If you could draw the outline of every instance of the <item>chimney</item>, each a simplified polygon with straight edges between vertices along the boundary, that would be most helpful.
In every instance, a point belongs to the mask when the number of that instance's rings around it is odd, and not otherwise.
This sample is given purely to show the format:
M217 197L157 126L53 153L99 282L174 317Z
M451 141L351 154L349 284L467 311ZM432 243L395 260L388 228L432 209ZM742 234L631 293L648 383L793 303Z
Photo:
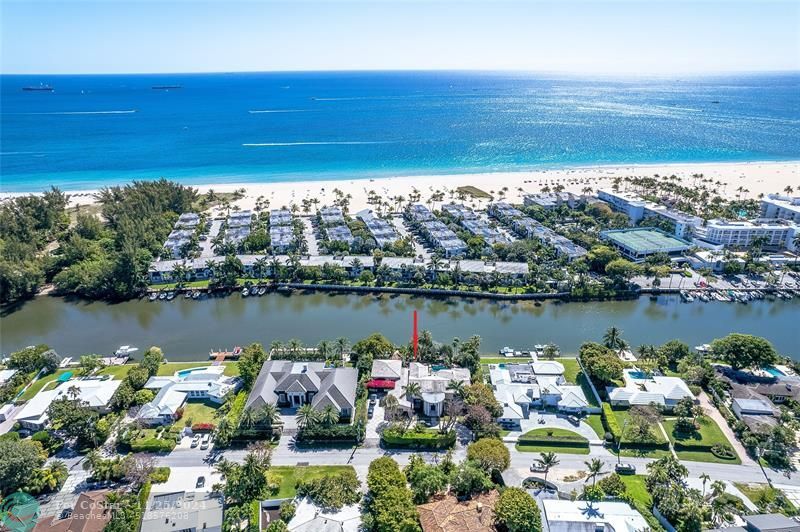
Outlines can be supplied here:
M483 505L481 502L478 502L476 505L476 509L478 513L482 513Z

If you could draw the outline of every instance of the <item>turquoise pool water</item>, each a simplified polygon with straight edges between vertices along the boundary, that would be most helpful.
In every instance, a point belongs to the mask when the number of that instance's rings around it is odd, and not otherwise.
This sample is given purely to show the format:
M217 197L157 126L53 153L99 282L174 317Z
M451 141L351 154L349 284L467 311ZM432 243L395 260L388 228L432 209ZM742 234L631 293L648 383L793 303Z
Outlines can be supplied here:
M781 371L774 367L771 366L769 367L764 368L764 371L776 377L785 376L785 374Z
M652 376L648 373L643 371L633 371L628 374L634 379L648 379Z
M178 371L177 374L178 376L183 377L193 372L201 371L205 370L205 367L198 367L196 368L191 368L183 370Z

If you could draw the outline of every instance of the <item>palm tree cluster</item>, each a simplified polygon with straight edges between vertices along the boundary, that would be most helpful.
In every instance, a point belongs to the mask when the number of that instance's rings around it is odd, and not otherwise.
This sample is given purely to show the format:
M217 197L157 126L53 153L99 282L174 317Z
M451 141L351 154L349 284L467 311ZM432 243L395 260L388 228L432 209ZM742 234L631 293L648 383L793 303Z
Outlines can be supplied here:
M321 425L324 427L330 427L336 424L340 421L340 413L331 405L326 406L322 411L317 411L309 404L305 404L298 409L296 416L298 427L302 429L315 427Z

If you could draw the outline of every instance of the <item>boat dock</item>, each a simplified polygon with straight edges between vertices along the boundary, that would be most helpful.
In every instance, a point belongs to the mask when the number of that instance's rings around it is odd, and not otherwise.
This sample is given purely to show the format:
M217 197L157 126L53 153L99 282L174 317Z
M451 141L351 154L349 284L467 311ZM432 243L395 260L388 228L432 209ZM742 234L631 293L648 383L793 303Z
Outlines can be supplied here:
M227 360L237 360L240 356L242 352L242 348L238 346L229 351L227 350L214 350L210 351L209 355L209 359L213 360L215 365L219 365L223 362Z

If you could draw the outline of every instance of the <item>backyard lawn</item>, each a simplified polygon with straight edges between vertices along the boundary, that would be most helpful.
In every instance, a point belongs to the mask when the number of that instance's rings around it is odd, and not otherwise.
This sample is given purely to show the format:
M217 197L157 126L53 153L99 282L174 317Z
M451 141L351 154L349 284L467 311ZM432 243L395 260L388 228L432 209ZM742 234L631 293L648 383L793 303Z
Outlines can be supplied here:
M622 456L658 458L671 455L667 445L668 443L659 428L656 426L651 427L651 432L654 438L650 444L640 444L631 440L629 436L632 428L630 421L625 425L630 416L628 409L614 409L613 411L620 428L625 427L625 433L622 440L622 448L619 454ZM612 449L612 452L616 453L616 449Z
M341 472L349 469L352 470L352 466L273 466L269 469L269 473L279 477L279 483L280 487L278 492L272 496L279 499L288 498L293 498L296 493L296 486L298 481L322 477Z
M591 414L581 419L590 425L600 439L603 439L605 435L605 430L602 423L602 416L599 414Z
M706 416L702 416L698 419L699 430L689 434L678 432L675 428L678 419L667 419L663 421L663 425L672 443L679 458L688 460L719 463L740 464L742 460L737 456L731 459L725 459L716 456L708 450L709 447L718 444L726 445L732 449L729 441L714 420Z
M122 380L126 377L128 373L136 364L123 364L125 365L109 366L104 368L97 373L99 375L111 375L114 380Z
M27 401L34 397L37 393L47 386L51 389L50 383L53 383L59 376L71 370L74 376L76 374L76 370L64 369L57 369L54 373L46 375L36 381L28 387L21 397L17 400L22 401Z
M521 452L550 452L570 454L589 454L589 447L588 440L579 434L570 430L558 428L538 428L521 435L515 448Z
M588 380L588 378L581 370L577 359L573 357L563 357L555 359L565 367L564 378L568 383L580 385L587 399L592 406L599 406Z
M185 405L182 420L191 420L192 424L199 423L211 423L215 424L219 421L216 415L219 406L210 401L188 401Z
M655 532L664 530L651 511L652 505L652 500L645 483L646 475L621 475L620 477L626 488L626 493L632 498L634 507L638 510L647 521L651 529Z

